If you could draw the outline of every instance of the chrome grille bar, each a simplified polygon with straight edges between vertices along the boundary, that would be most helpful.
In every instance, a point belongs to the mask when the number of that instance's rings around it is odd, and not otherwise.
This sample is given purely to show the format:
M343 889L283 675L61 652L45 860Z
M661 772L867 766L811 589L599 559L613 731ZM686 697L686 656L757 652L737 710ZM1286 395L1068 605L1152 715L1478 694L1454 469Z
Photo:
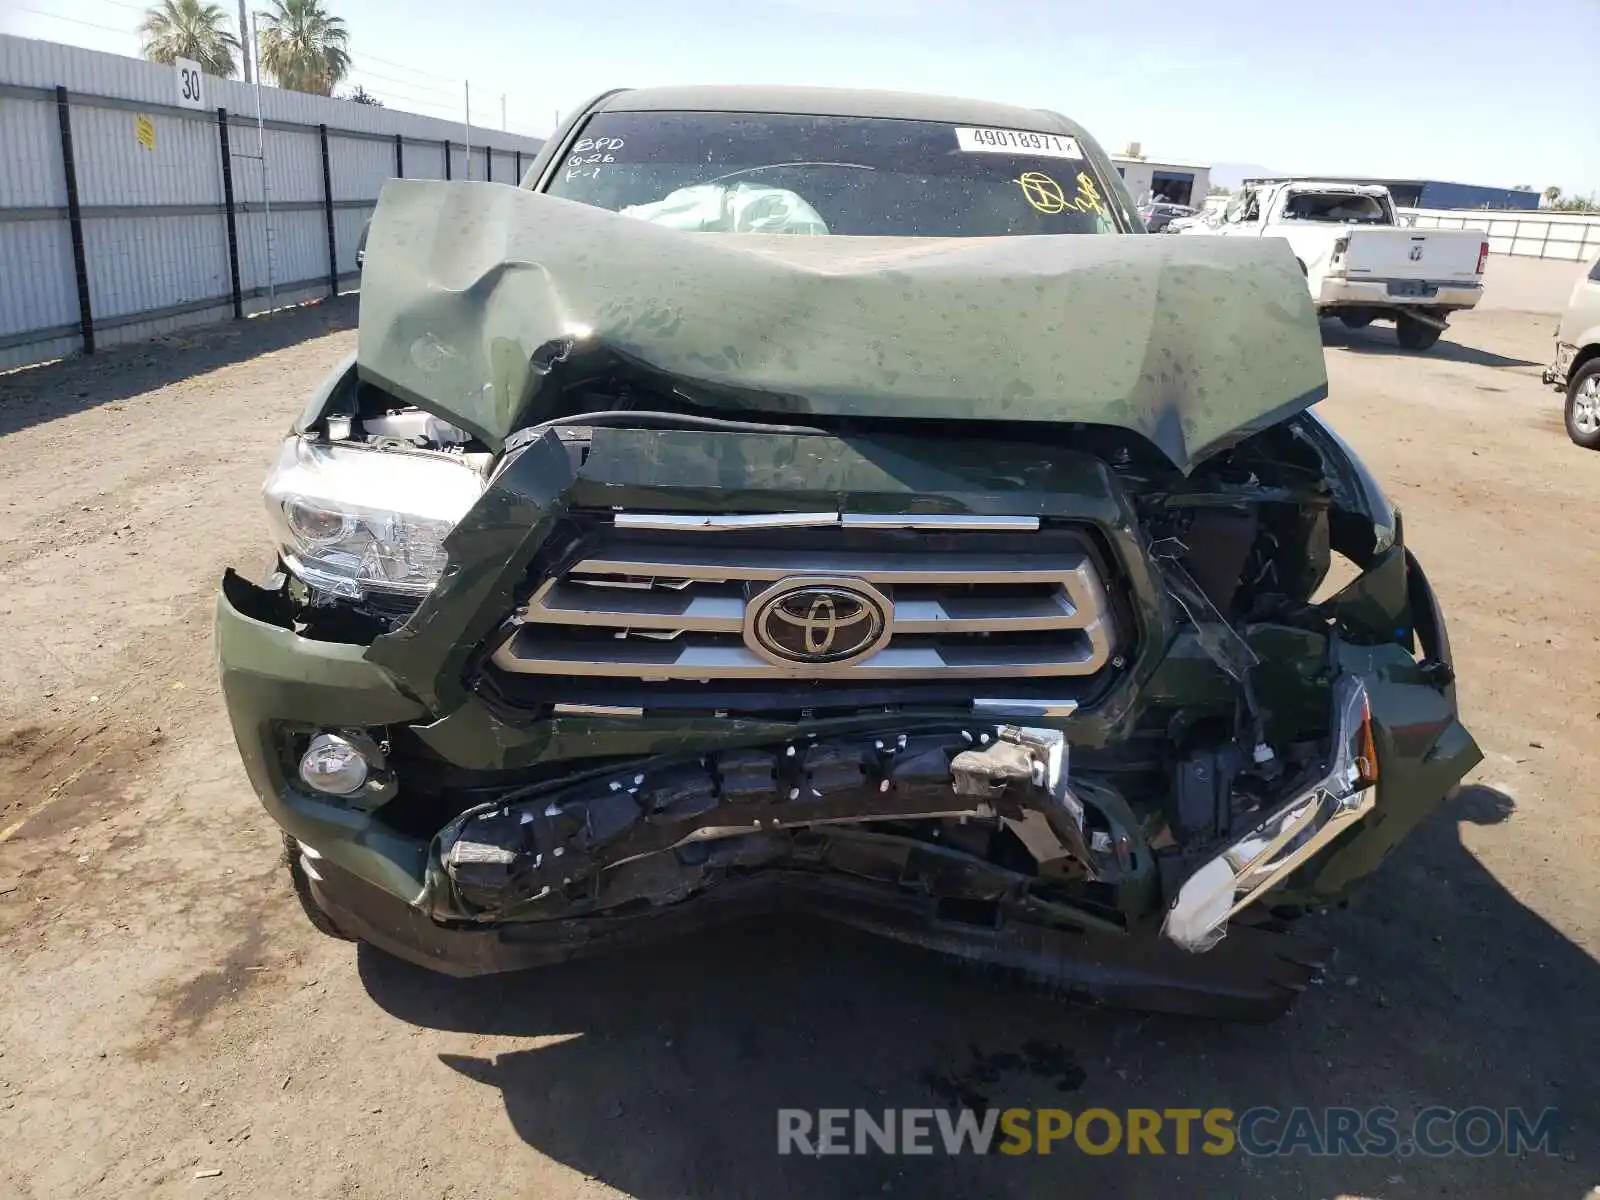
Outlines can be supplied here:
M703 547L628 545L579 562L567 572L569 576L601 575L666 580L725 581L771 581L797 575L847 575L878 584L939 584L943 585L1053 583L1088 562L1081 554L1048 558L960 553L945 554L926 552L909 555L870 551L797 551L718 548L709 543Z
M739 634L744 626L745 600L739 585L710 582L695 590L616 589L606 583L594 588L571 576L543 584L521 615L530 623ZM893 599L892 622L897 634L988 633L1081 628L1075 604L1064 586L1048 596L946 596L927 599ZM1049 583L1060 579L1058 570Z
M979 679L1083 675L1099 669L1110 656L1104 653L1109 641L1100 625L1059 649L916 646L891 644L863 663L841 668L808 664L781 665L757 655L743 645L621 640L591 644L537 635L531 627L519 630L493 657L502 669L524 673L645 679L722 680L773 678L803 679L820 678L862 680L953 678Z

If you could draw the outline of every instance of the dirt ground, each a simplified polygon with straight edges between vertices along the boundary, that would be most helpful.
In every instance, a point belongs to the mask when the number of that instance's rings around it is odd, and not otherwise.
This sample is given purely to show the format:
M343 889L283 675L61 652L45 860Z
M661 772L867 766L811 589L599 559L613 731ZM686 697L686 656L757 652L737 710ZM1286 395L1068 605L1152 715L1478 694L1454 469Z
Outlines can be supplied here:
M1343 912L1318 919L1341 948L1334 974L1275 1025L1236 1026L1086 1009L953 974L938 962L832 930L782 926L684 942L620 960L469 983L434 977L313 933L279 873L277 840L240 771L214 680L208 611L223 566L257 569L267 558L258 487L287 421L328 366L354 344L349 301L0 379L0 1194L23 1197L733 1197L1170 1195L1584 1198L1600 1180L1600 803L1593 754L1600 717L1600 528L1583 520L1600 485L1600 458L1567 442L1556 395L1537 383L1554 320L1509 310L1466 314L1428 357L1398 354L1391 329L1324 329L1333 394L1323 407L1404 507L1407 534L1443 598L1457 655L1461 705L1487 761ZM1023 1159L782 1159L774 1153L777 1108L942 1107L955 1102L1081 1108L1339 1105L1561 1108L1562 1155L1529 1159L1089 1157L1073 1151Z

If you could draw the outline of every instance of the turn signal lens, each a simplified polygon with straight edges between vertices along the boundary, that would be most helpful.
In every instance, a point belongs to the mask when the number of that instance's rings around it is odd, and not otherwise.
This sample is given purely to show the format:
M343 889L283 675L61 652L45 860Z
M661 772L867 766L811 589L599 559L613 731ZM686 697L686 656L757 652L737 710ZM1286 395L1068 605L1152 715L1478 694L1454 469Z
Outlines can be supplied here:
M1379 770L1372 725L1369 699L1364 694L1361 699L1361 712L1359 725L1356 731L1354 763L1359 781L1363 786L1372 786L1378 782Z

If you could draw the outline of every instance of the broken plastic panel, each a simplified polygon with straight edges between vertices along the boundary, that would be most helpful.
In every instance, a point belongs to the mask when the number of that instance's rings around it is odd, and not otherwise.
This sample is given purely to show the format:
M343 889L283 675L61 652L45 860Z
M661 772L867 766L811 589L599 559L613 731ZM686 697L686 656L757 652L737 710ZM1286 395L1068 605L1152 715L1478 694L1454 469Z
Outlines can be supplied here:
M1192 623L1201 646L1212 660L1231 677L1242 684L1247 684L1250 671L1261 661L1244 639L1223 617L1190 574L1176 559L1157 552L1155 561L1169 591Z

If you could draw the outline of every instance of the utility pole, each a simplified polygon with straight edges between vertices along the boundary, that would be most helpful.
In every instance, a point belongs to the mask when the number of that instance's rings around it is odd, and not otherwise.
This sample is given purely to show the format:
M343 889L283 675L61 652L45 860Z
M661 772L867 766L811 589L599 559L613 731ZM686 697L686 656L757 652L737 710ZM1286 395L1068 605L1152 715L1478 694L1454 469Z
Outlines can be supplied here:
M266 252L266 266L269 312L276 310L274 243L271 202L270 174L265 153L264 138L264 122L261 93L260 64L257 60L254 85L260 168ZM250 46L254 50L259 48L259 33L256 21L256 13L252 12L250 24Z
M239 32L243 63L243 82L248 85L252 82L252 64L251 27L247 12L247 0L238 0Z
M507 97L505 93L501 93L501 104L502 132L507 131Z
M471 128L470 105L470 81L464 81L464 95L465 111L464 132L466 171L466 179L470 181L471 177Z

